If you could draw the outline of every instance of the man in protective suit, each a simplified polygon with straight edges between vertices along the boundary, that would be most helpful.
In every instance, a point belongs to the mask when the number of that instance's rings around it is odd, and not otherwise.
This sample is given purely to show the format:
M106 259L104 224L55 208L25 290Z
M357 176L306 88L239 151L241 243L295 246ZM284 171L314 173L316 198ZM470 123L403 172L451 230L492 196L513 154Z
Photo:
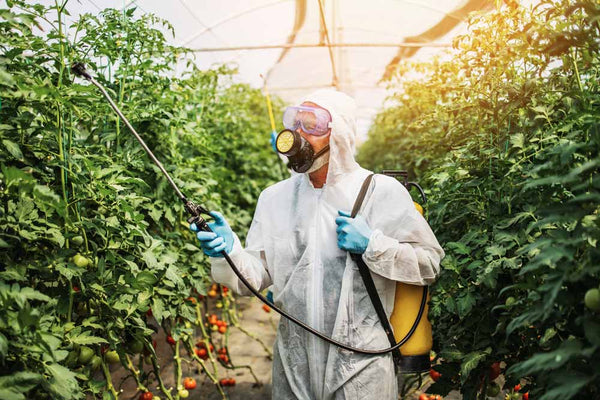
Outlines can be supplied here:
M351 346L366 349L381 349L389 347L389 342L368 295L356 264L348 252L360 254L368 267L388 317L393 310L396 280L415 285L429 285L436 279L444 253L427 223L415 208L408 191L396 179L381 175L375 175L357 218L350 218L350 212L364 179L372 172L360 167L354 159L356 128L356 106L353 99L338 91L326 89L317 91L305 98L301 105L289 108L284 115L284 125L312 147L313 160L294 160L304 171L265 189L260 195L244 249L220 213L212 213L216 220L210 226L214 232L197 232L204 253L211 257L213 279L244 295L250 294L219 253L225 249L248 281L259 291L272 285L274 303L321 332ZM281 318L274 347L273 380L273 399L332 400L396 399L398 390L391 353L375 356L354 353L330 344L310 334L285 318Z

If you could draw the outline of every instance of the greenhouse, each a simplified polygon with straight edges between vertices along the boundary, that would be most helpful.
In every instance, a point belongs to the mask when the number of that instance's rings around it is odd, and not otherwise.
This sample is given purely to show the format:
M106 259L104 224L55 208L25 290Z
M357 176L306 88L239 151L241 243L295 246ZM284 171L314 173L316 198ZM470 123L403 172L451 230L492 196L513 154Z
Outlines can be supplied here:
M259 0L245 1L171 0L2 0L0 8L0 400L140 399L465 400L600 399L600 3L595 0L372 0Z

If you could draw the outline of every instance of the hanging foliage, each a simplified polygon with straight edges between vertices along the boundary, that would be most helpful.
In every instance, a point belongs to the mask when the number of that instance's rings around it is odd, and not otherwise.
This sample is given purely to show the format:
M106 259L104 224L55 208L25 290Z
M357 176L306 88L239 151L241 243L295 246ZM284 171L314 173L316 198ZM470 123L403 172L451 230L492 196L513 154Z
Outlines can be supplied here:
M530 10L511 0L493 13L471 16L468 33L455 39L452 57L419 64L404 63L392 82L394 104L378 115L367 142L360 148L359 161L373 168L400 168L410 170L428 191L427 217L446 252L442 274L434 289L430 313L435 329L435 346L441 363L434 368L442 375L428 391L443 394L459 388L465 399L483 398L495 390L499 381L508 399L521 399L526 391L539 400L600 397L600 253L597 242L600 237L600 108L600 25L600 4L595 1L542 1ZM502 370L507 380L495 381Z
M226 287L212 286L207 263L187 225L187 213L160 172L94 87L73 76L69 66L76 61L89 61L88 68L97 77L189 198L224 213L238 233L247 230L259 192L278 178L277 160L268 144L269 128L265 99L259 91L231 81L234 71L223 68L204 71L196 69L186 50L168 45L160 27L173 30L168 23L148 14L136 19L133 8L123 12L109 9L97 15L85 14L72 26L65 26L66 2L47 7L22 1L7 1L8 8L0 10L0 171L0 399L79 399L89 395L116 398L119 390L111 380L109 364L120 363L135 379L139 392L155 391L169 399L184 397L185 393L165 387L153 345L155 332L163 329L175 354L177 382L182 380L182 358L199 365L223 395L219 374L233 365L227 352L228 327L238 324L234 300ZM219 303L218 315L208 316L208 305ZM203 341L196 349L194 337L199 333ZM144 372L144 357L151 367Z

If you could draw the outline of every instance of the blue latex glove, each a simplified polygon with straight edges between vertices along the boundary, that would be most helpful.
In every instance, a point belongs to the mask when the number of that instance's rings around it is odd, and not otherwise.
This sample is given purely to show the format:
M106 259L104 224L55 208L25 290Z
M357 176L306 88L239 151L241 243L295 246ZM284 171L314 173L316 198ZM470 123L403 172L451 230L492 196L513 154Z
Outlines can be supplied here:
M278 135L278 133L274 131L272 131L271 134L270 143L274 151L278 154L278 152L276 146L276 139Z
M228 254L232 252L234 241L234 234L227 222L221 213L214 211L209 213L216 221L208 223L213 232L199 231L195 224L191 224L190 227L191 231L197 232L197 237L200 242L201 248L205 254L211 257L224 257L221 253L224 249Z
M363 254L367 248L372 231L367 224L365 219L360 215L353 218L350 217L350 212L338 211L339 217L337 217L335 221L338 226L336 230L338 238L338 248L357 254Z

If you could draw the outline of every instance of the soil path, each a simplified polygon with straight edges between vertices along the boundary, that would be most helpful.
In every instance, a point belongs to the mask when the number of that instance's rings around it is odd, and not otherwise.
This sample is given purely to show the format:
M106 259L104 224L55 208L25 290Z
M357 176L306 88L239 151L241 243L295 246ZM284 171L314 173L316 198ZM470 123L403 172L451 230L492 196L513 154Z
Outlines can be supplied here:
M275 338L277 325L280 317L272 311L268 313L263 310L261 301L253 297L236 297L238 310L241 311L240 326L249 333L258 337L269 350L269 353L256 341L238 329L232 328L230 332L228 347L233 361L236 365L250 365L256 377L261 383L257 385L255 379L247 369L237 369L229 373L225 373L224 377L232 377L236 379L236 386L223 388L230 400L264 400L271 399L271 374L272 360L270 356ZM196 390L194 394L189 396L190 400L218 400L223 399L207 378L206 384Z
M237 385L223 388L228 400L271 400L271 373L272 361L270 354L275 339L276 329L280 317L272 311L268 313L262 309L262 302L254 297L236 297L237 308L241 313L240 324L246 332L260 339L269 352L257 341L235 327L230 327L228 345L232 361L236 366L251 365L256 380L246 367L233 370L226 369L219 365L218 374L220 378L235 378ZM183 367L184 376L190 376L196 379L198 387L190 392L189 400L223 400L222 396L205 374L195 367L187 367L184 362ZM174 376L173 349L166 342L162 331L154 337L158 344L157 353L161 365L162 375L167 388L175 387ZM112 373L114 383L123 390L121 399L137 399L135 382L131 379L121 381L126 374L122 367L116 367ZM463 397L455 391L444 397L445 400L459 400ZM407 395L406 400L417 400L421 391ZM425 375L425 381L430 380L429 376ZM213 371L210 365L208 371ZM426 384L423 389L430 386ZM258 385L256 379L261 383ZM152 391L158 394L157 390ZM164 399L164 395L159 398Z

